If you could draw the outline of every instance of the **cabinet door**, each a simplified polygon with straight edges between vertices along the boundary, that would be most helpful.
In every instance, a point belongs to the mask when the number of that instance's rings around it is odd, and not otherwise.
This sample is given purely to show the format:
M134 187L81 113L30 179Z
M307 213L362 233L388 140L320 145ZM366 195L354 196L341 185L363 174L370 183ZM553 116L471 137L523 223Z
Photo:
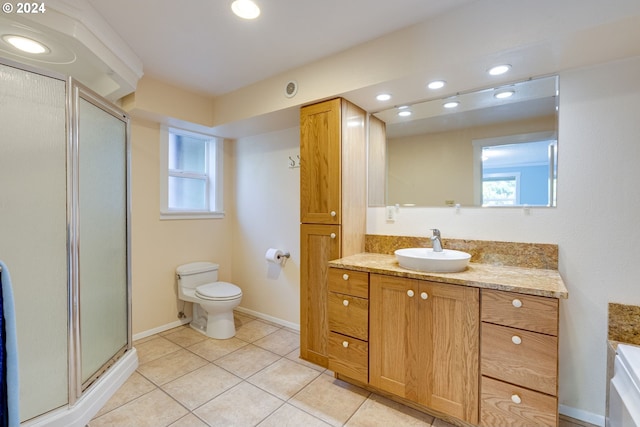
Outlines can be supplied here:
M414 297L419 303L419 344L418 365L421 370L418 375L421 380L418 401L426 406L474 424L478 422L479 366L479 290L475 288L430 282L420 282L419 294Z
M370 384L383 390L412 400L417 401L417 389L419 382L417 376L418 366L418 300L416 296L419 290L419 282L415 280L399 278L390 276L370 274L370 302L369 365L370 373L369 378Z
M300 176L301 206L301 222L319 224L341 224L341 189L340 185L341 167L341 99L335 99L301 108L300 120L300 141L301 163Z
M327 342L328 326L327 304L329 272L328 261L340 258L340 226L332 225L301 224L301 252L300 311L300 357L327 368L328 360Z

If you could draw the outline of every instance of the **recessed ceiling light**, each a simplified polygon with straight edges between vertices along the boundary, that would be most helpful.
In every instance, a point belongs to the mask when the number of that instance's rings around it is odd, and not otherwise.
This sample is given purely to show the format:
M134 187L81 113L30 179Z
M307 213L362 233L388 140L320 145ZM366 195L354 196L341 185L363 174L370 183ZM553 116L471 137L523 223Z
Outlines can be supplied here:
M400 110L406 109L410 107L407 105L403 105L396 107Z
M253 19L257 18L260 14L260 9L254 1L250 0L235 0L231 6L233 12L238 16L244 19Z
M379 101L387 101L391 99L391 95L386 93L384 93L377 95L376 98Z
M446 82L443 80L437 80L430 82L427 86L428 88L433 90L438 89L439 89L445 86Z
M411 111L407 110L403 110L398 113L398 116L403 117L407 117L411 115L412 113Z
M449 101L443 104L444 108L448 108L449 109L457 107L460 103L457 101Z
M511 65L505 64L501 65L498 65L493 67L488 70L488 73L493 76L500 75L505 73L511 69Z
M495 98L499 99L503 99L508 98L514 95L516 91L512 90L502 90L497 92L494 95Z
M3 35L2 39L17 49L21 50L21 51L33 54L40 54L50 52L50 49L43 44L39 42L32 39L21 36L13 35Z

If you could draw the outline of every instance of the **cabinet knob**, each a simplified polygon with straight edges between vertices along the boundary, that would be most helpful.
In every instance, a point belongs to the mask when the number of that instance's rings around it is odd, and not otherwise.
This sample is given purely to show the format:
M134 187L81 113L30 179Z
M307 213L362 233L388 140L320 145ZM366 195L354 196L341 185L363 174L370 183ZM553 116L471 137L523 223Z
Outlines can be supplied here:
M330 236L331 239L335 239L336 238L336 234L335 233L331 233Z
M428 298L428 294L426 292L422 292L421 294L421 298L424 300L426 300Z
M335 217L336 215L336 211L331 211L330 213L331 217Z
M343 273L343 280L347 281L349 279L349 275L345 273L344 275Z
M520 404L522 401L521 397L517 394L513 394L511 397L512 402L516 404Z
M343 342L342 344L344 348L348 348L349 344L347 341L343 341Z
M349 304L349 301L345 299L344 301L343 299L343 304L346 308Z
M516 335L512 336L512 339L511 339L514 344L518 345L522 343L522 341L521 337L520 337Z
M414 296L414 292L413 290L409 290L408 289L407 294L409 297L413 297Z
M519 299L513 299L512 304L515 308L519 308L522 307L522 301Z

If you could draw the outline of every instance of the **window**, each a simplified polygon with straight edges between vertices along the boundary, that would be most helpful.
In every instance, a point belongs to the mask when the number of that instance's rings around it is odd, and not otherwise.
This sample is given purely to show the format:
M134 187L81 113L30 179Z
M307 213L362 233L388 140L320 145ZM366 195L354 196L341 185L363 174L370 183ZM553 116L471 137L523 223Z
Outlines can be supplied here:
M520 204L520 173L506 173L484 174L482 184L482 194L483 206L514 206Z
M161 198L161 219L213 218L220 218L224 215L222 207L222 170L221 141L212 136L163 126L161 133Z

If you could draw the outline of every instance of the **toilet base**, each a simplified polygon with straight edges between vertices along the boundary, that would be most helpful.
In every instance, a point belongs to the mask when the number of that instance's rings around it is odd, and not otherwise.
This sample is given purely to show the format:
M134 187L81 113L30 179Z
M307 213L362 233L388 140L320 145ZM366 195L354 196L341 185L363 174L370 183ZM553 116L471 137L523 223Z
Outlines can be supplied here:
M228 339L234 337L236 333L233 310L221 313L211 314L207 313L199 304L195 303L193 305L193 318L190 324L191 328L213 339Z

